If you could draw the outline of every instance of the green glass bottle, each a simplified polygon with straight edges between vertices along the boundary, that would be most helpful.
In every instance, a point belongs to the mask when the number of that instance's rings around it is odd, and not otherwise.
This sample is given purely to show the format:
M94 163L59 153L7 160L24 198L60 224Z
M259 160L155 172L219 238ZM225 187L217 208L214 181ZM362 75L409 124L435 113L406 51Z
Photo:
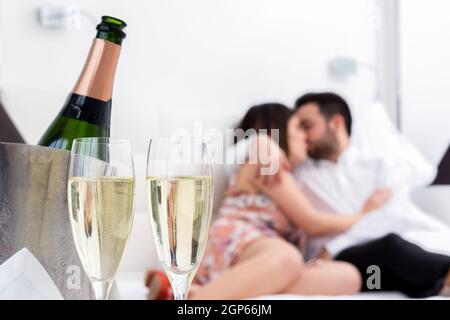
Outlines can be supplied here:
M103 16L101 22L97 27L97 34L94 40L84 67L74 88L68 97L62 109L56 118L51 124L39 141L38 145L53 148L71 150L73 139L87 137L110 137L110 127L112 96L113 86L115 73L120 54L122 41L126 36L123 30L126 26L125 22L109 16Z

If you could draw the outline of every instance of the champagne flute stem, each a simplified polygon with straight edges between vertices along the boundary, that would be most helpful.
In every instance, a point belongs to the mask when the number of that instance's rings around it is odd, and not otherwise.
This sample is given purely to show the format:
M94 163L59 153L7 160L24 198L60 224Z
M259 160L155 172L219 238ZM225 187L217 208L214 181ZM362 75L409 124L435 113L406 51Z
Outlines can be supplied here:
M95 296L95 300L106 300L108 299L111 287L111 281L106 280L102 281L96 280L91 280L91 281Z
M174 295L174 299L177 300L188 300L188 295L191 279L190 280L190 275L189 273L181 274L177 274L170 272L169 273L169 277L172 288Z

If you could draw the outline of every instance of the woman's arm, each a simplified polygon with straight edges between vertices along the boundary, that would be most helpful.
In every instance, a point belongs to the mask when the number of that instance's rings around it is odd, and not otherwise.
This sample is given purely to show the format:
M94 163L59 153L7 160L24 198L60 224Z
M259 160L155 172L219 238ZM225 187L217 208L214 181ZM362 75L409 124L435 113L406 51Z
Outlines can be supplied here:
M297 227L302 229L310 235L314 236L339 234L345 232L369 212L381 207L389 200L389 192L385 190L376 191L368 200L360 212L350 216L339 215L335 213L331 214L326 214L315 209L299 188L291 173L284 170L280 176L279 183L269 186L260 181L254 183L258 189L273 199L277 204ZM253 170L245 167L241 170Z
M370 197L360 212L350 216L343 216L335 214L325 214L315 209L299 188L291 173L286 170L290 167L283 164L288 161L284 154L279 148L271 139L263 135L259 135L257 139L252 140L251 147L249 151L250 160L248 164L241 166L238 177L238 182L242 190L251 193L262 192L271 197L297 227L302 229L310 235L326 235L339 234L346 231L357 222L366 214L383 206L388 200L390 196L390 192L386 190L378 190ZM267 167L272 167L275 162L279 170L272 175L263 175L261 171L263 164Z

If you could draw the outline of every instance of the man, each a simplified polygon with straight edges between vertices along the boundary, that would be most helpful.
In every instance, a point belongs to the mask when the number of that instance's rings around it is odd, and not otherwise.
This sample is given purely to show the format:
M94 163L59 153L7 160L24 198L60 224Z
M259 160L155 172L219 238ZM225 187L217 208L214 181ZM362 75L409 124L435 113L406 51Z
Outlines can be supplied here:
M450 239L450 231L444 226L424 214L412 204L407 193L400 190L392 190L394 195L390 203L380 210L364 219L345 234L334 239L328 238L314 239L310 240L309 253L311 257L317 256L320 250L330 257L354 264L359 270L364 279L368 279L368 268L374 264L381 269L381 289L388 291L400 291L412 297L426 297L444 293L450 286L450 256L443 254L438 254L424 249L426 241L422 243L413 237L421 231L444 234L446 239ZM359 154L357 149L352 146L350 137L352 133L352 117L349 106L344 99L333 93L306 94L297 100L295 114L306 134L306 139L310 160L295 169L295 175L306 195L314 195L310 198L318 207L331 209L335 212L356 212L375 188L385 187L379 183L391 173L386 167L382 157L372 158ZM417 243L405 241L409 237Z

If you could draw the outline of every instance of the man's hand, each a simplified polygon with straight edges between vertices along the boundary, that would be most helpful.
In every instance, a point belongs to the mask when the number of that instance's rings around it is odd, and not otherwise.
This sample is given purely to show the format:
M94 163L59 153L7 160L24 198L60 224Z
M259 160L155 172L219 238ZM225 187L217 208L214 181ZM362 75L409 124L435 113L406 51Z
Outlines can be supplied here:
M391 197L391 190L386 188L382 189L379 189L374 192L368 199L363 207L362 212L364 214L366 214L370 212L381 208L388 203Z

